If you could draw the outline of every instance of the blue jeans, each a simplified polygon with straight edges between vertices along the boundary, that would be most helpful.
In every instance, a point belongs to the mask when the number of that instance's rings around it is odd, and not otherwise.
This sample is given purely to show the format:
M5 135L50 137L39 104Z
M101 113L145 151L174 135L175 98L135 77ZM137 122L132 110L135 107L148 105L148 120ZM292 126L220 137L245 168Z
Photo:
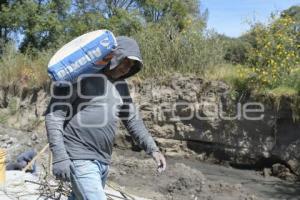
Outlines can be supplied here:
M104 190L106 180L108 175L109 165L97 160L72 160L73 165L71 168L71 177L72 191L71 196L67 200L107 200Z

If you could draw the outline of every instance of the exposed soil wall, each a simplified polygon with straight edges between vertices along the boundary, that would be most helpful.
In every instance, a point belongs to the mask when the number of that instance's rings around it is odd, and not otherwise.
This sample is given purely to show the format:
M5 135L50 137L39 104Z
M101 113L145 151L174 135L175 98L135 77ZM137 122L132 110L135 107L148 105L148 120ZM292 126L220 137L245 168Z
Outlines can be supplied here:
M299 163L300 151L299 147L300 139L300 123L293 121L289 99L283 99L279 110L271 104L260 101L250 94L235 95L231 92L229 86L222 82L214 81L206 81L193 76L185 76L175 75L171 78L162 80L158 78L139 81L137 79L129 81L131 86L132 96L141 113L147 127L162 150L168 155L194 155L203 160L213 157L221 162L227 161L236 166L243 167L252 166L264 168L267 164L271 166L276 163L280 163L288 167L292 173L300 175L300 167ZM38 132L45 132L43 113L50 99L49 84L42 88L28 89L24 88L8 87L0 89L0 122L12 127L24 130L34 130ZM125 130L121 130L115 144L121 147L136 148ZM259 109L253 113L251 109ZM254 117L262 119L253 120Z

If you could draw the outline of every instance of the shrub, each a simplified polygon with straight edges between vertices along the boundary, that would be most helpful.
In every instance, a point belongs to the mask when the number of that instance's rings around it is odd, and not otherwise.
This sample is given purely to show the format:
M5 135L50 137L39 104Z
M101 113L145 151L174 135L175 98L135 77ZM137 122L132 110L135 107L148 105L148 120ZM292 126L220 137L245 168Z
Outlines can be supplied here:
M290 78L291 72L299 65L300 59L299 44L297 44L297 37L300 33L295 31L293 27L294 21L291 17L287 16L275 20L273 23L267 26L257 26L252 30L255 34L255 40L256 46L251 47L249 54L249 65L256 77L256 84L262 86L270 88L274 88L280 85L284 85Z
M170 72L175 71L182 73L202 73L210 68L223 62L224 53L222 40L218 38L216 34L212 33L204 33L196 29L191 29L187 31L178 32L170 26L159 26L155 24L147 26L144 30L133 36L137 39L140 46L145 66L142 75L144 76L159 75Z
M41 86L44 82L48 80L47 69L47 64L50 57L50 53L45 52L41 52L36 56L34 57L28 54L24 54L17 51L15 45L12 43L8 43L4 48L3 53L0 59L0 76L1 86L16 85L18 86L37 87Z
M234 64L245 64L248 58L248 52L251 47L249 43L241 40L242 39L233 39L235 40L228 41L225 48L226 48L226 50L224 58L227 61Z

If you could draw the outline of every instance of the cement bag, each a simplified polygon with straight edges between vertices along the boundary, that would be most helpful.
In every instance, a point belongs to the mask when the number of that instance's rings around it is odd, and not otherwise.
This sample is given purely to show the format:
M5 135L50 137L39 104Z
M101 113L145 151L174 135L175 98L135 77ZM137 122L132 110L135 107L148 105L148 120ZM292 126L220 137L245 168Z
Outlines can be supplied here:
M98 30L91 32L87 33L76 38L65 45L55 53L55 54L51 59L48 65L48 73L51 79L60 83L67 82L75 83L81 74L87 74L94 73L104 68L108 62L107 60L111 57L111 53L114 48L116 48L117 44L116 40L112 32L105 30Z

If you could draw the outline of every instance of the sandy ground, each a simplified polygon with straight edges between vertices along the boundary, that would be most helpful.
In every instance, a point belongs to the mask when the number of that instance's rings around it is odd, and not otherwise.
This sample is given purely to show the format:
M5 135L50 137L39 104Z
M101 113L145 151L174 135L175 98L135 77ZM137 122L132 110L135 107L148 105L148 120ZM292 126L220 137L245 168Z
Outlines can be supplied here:
M179 200L199 199L210 200L248 200L252 199L281 200L287 199L292 200L300 199L300 183L284 181L275 177L264 177L258 172L251 170L240 170L229 167L211 164L184 158L167 157L168 168L163 174L158 174L155 170L155 165L154 161L142 152L137 152L115 149L113 156L113 161L109 176L109 180L118 183L127 191L142 197L160 200L166 199Z
M270 176L266 177L262 176L260 172L252 170L241 170L226 166L218 165L196 160L191 158L173 157L166 157L167 161L167 170L161 174L157 173L154 160L143 152L136 152L128 150L122 150L115 148L114 150L112 162L108 179L108 186L117 184L122 190L139 197L156 200L259 200L263 199L268 200L300 200L300 183L296 182L288 182L275 177ZM38 166L38 170L42 170L42 166Z

